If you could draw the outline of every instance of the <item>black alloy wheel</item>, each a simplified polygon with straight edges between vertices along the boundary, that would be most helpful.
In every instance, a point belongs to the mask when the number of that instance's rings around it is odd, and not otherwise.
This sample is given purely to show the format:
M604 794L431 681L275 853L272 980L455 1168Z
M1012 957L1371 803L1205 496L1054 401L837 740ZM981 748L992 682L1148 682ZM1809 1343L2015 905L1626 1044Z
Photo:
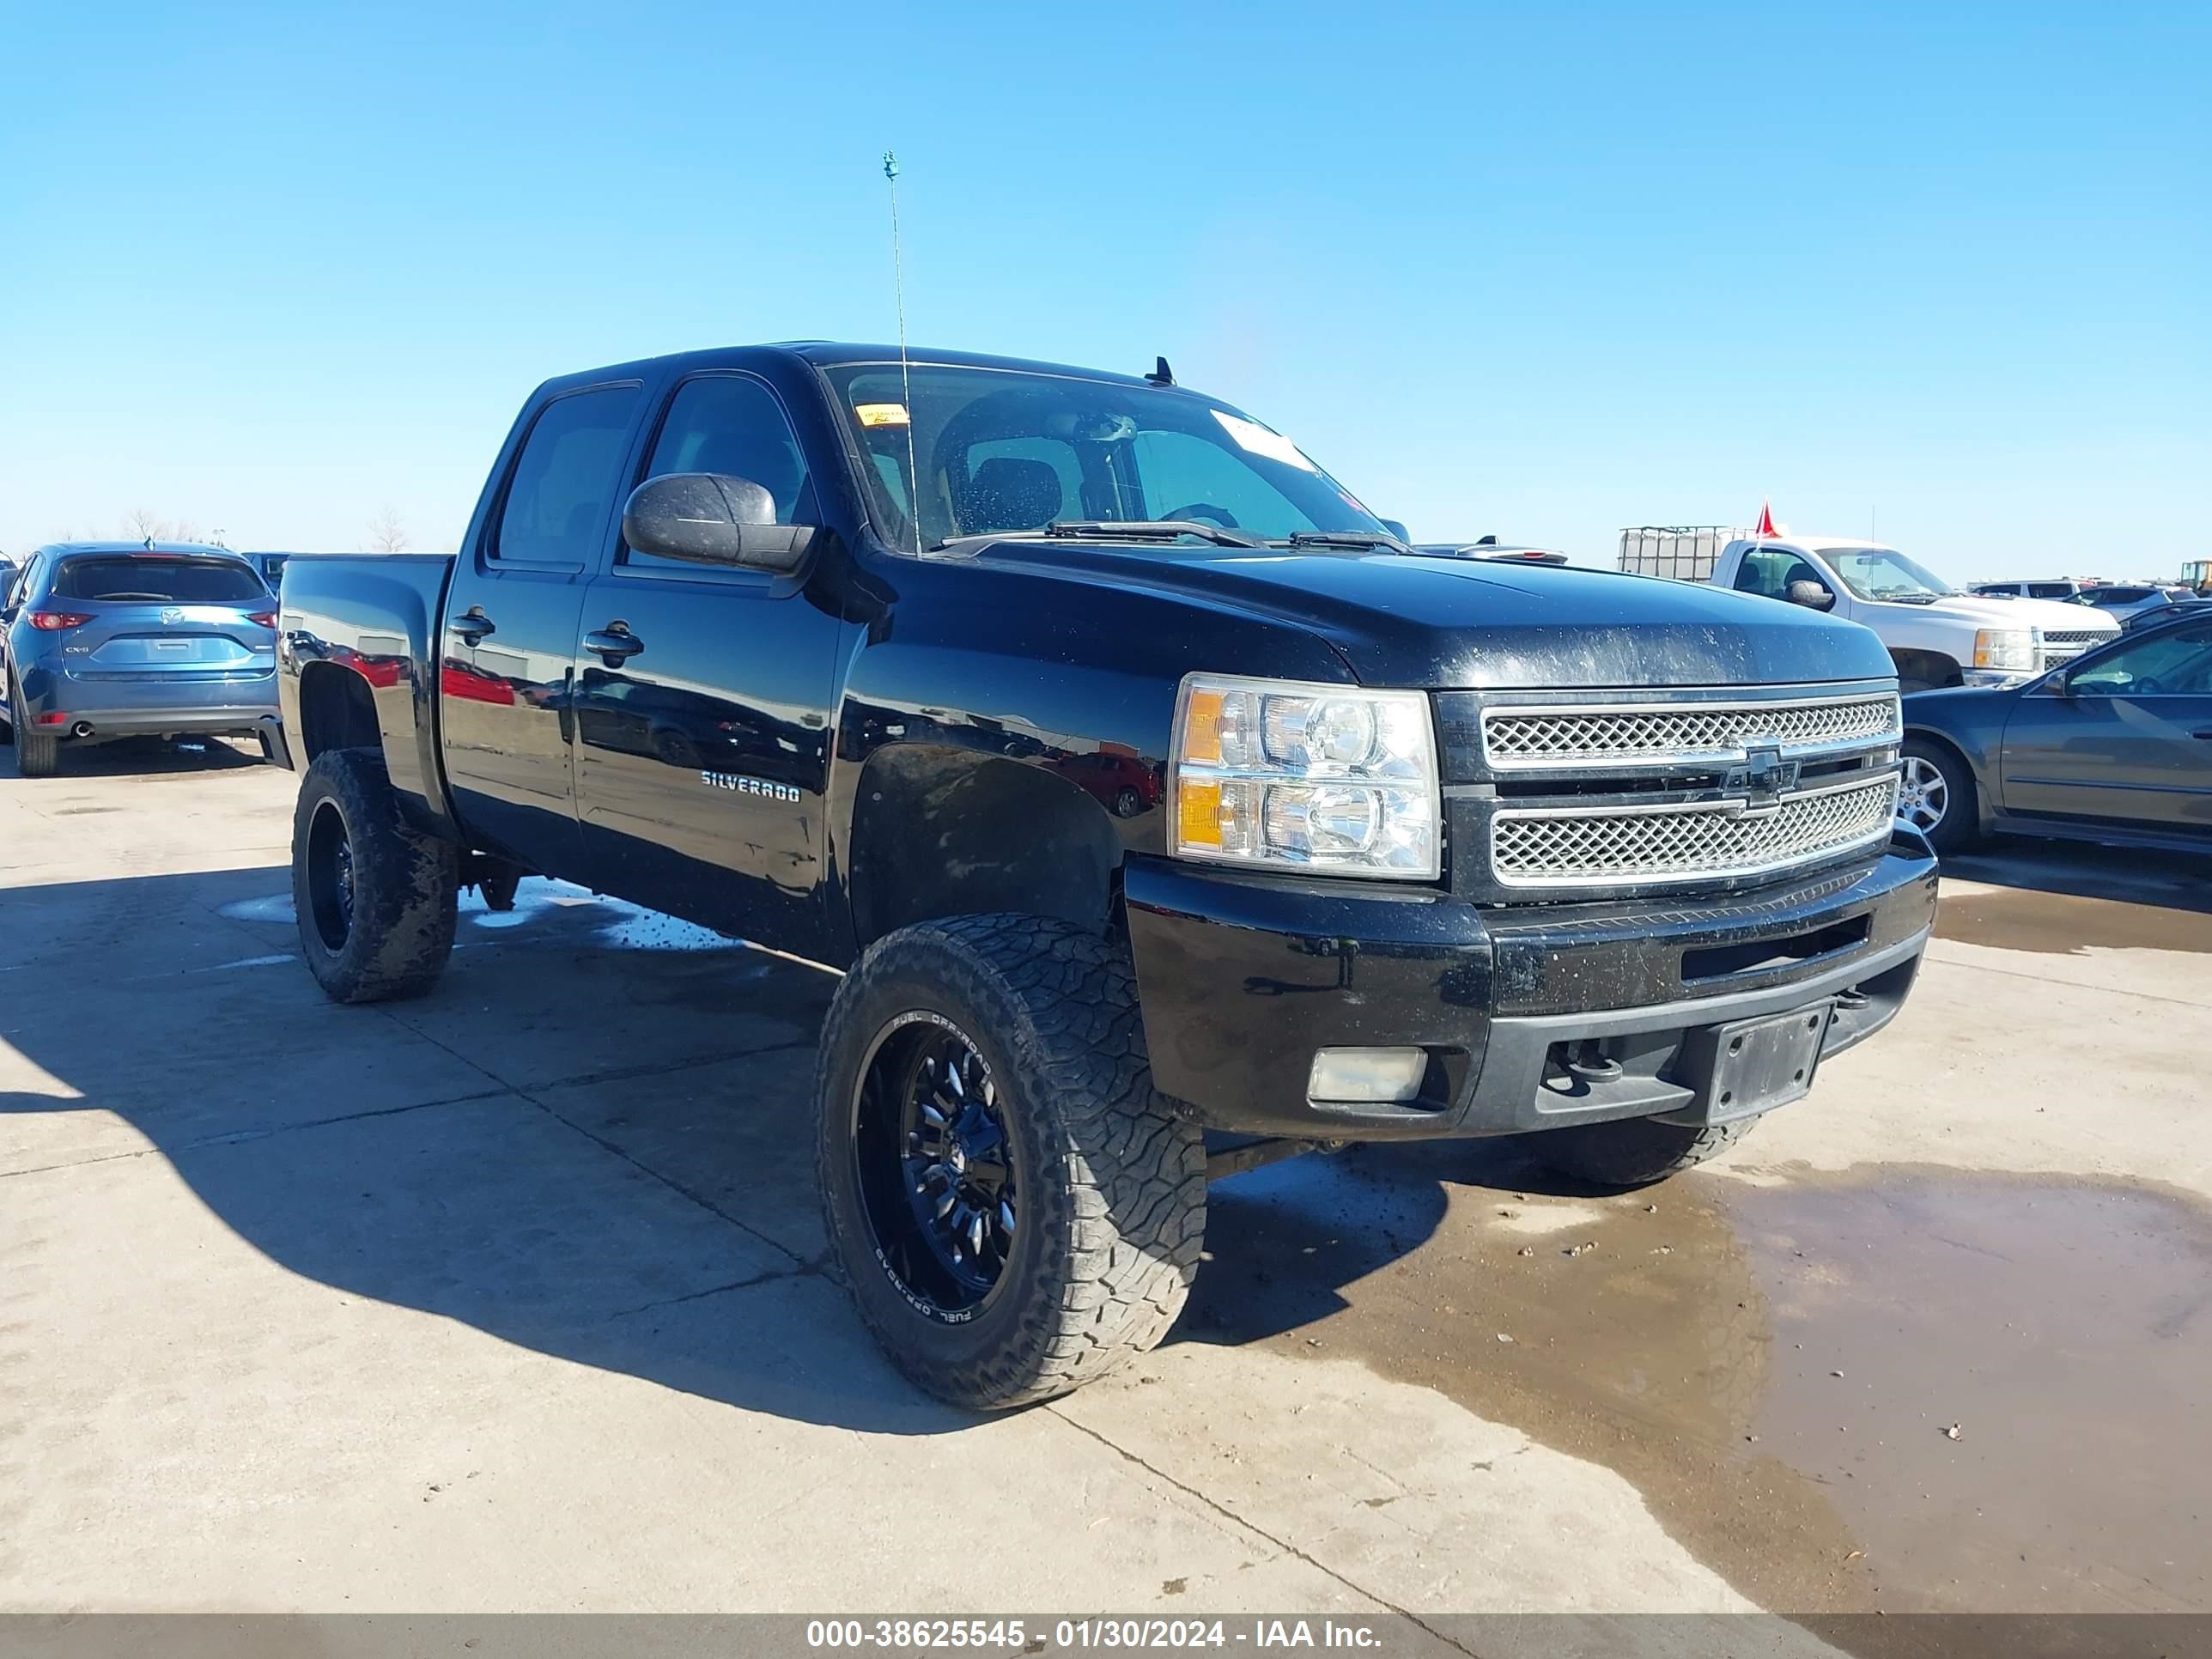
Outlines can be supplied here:
M335 802L326 799L319 803L310 823L307 852L308 894L313 924L325 945L333 952L343 951L352 931L355 903L354 861L351 844L343 817Z
M990 1068L968 1036L940 1015L916 1012L900 1016L881 1035L863 1072L854 1118L856 1156L866 1216L880 1261L917 1310L941 1319L964 1320L991 1299L1014 1248L1020 1211L1013 1151Z

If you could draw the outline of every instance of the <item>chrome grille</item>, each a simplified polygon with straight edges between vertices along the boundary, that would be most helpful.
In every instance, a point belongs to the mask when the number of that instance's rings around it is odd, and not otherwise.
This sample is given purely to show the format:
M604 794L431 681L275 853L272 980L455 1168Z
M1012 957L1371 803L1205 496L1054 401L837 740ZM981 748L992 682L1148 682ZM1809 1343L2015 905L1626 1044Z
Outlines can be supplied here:
M2046 669L2067 662L2094 646L2117 637L2117 631L2081 629L2046 631L2043 632L2038 667Z
M1889 835L1897 789L1893 773L1878 778L1784 795L1773 809L1747 811L1741 799L1650 806L1570 806L1499 810L1492 817L1492 875L1500 885L1521 889L1596 887L1742 877L1770 872L1876 842Z
M1553 770L1663 762L1723 762L1744 758L1751 747L1773 746L1794 755L1898 740L1901 736L1900 705L1893 694L1838 699L1540 708L1504 707L1484 710L1483 729L1486 754L1493 769Z

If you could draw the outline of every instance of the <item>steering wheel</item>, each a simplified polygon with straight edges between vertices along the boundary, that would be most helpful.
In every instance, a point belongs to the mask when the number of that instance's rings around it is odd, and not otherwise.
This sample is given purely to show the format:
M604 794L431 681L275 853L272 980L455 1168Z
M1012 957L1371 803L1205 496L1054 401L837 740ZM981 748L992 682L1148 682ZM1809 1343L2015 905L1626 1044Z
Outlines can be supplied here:
M1199 501L1190 503L1165 515L1170 520L1210 520L1224 528L1234 529L1242 528L1237 518L1226 509L1211 503Z
M2167 694L2166 688L2161 681L2153 677L2140 677L2135 678L2124 688L2129 695L2142 695L2160 696Z

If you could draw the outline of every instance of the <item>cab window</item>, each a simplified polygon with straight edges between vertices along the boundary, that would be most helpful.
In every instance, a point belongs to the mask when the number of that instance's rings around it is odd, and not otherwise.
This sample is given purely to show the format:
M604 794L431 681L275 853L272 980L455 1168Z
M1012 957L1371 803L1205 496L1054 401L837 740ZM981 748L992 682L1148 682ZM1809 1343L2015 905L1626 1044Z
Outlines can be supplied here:
M1826 588L1817 570L1800 555L1784 549L1759 548L1745 554L1733 584L1737 591L1786 601L1790 584L1794 581L1811 581Z
M712 473L746 479L764 488L774 501L776 524L817 524L814 492L802 449L779 402L764 384L746 375L702 375L683 383L673 396L655 440L642 478L676 473ZM696 576L709 569L694 562L669 559L624 547L618 553L618 562L627 568L677 568Z
M601 547L618 486L620 469L639 392L635 385L593 389L556 398L537 417L516 461L489 551L500 562L577 566L591 561Z

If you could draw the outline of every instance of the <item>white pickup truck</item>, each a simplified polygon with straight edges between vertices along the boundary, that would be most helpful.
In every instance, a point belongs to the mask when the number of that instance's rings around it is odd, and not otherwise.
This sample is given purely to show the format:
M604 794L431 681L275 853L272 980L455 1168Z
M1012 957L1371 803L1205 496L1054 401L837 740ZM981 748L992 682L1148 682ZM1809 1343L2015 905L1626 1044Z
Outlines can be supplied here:
M2118 623L2087 606L2024 598L1983 597L1965 593L1894 548L1856 539L1650 527L1623 532L1620 565L1625 571L1703 581L1824 611L1869 627L1887 647L1905 692L1945 686L2011 684L2045 671L2118 634Z

